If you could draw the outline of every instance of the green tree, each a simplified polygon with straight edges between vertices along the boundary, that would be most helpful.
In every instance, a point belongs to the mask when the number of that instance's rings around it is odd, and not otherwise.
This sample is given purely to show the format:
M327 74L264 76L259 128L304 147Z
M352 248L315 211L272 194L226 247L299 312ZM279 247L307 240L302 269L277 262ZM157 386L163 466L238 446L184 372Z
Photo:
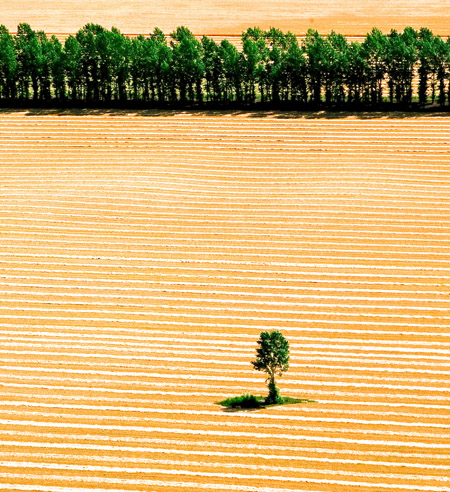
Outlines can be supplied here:
M272 102L276 104L280 101L282 86L286 79L283 69L283 59L287 50L288 42L287 36L279 29L272 28L264 34L266 42L266 48L267 58L265 71L268 85L268 89Z
M111 45L111 32L105 29L103 29L94 37L93 54L98 61L97 78L92 81L98 88L98 100L111 101L112 97L112 83L113 79L112 64L112 59L115 55L115 54Z
M439 89L438 102L442 107L445 103L446 99L445 88L445 81L449 75L450 53L450 45L448 42L450 38L449 37L445 43L439 36L435 37L436 46L436 55L435 62L437 66L437 82Z
M100 98L101 77L100 76L100 56L98 50L97 36L106 30L100 25L90 23L86 25L76 33L76 38L80 46L81 78L83 86L83 90L86 100L98 101Z
M124 36L117 28L112 27L111 31L108 31L108 41L107 45L109 53L108 62L109 62L110 84L111 88L108 97L112 97L117 100L124 101L127 99L127 90L130 73L131 42L129 38Z
M156 27L145 44L145 54L148 61L145 73L146 80L150 82L150 86L146 86L145 93L151 92L152 102L157 96L158 102L163 102L167 101L176 102L176 77L172 70L173 66L172 60L173 58L171 48L168 46L166 38L162 30Z
M98 87L99 99L105 101L110 101L114 99L122 101L127 99L127 84L129 73L129 40L126 39L117 28L112 27L111 31L104 29L98 30L95 34L95 50L98 63L98 79L93 81Z
M203 50L203 61L205 69L205 75L207 100L210 101L218 102L222 100L222 96L224 84L224 74L223 61L221 57L220 47L213 39L203 36L201 41Z
M450 38L449 36L444 44L443 42L441 57L442 55L442 64L439 70L438 76L439 82L439 102L441 106L445 104L446 95L445 94L445 82L450 76ZM450 104L450 82L448 85L448 100Z
M426 28L421 28L419 32L417 45L419 62L419 66L418 70L419 76L419 101L421 105L425 105L428 97L428 89L431 88L431 103L435 102L437 90L439 89L439 101L442 105L445 100L445 86L446 68L448 57L448 52L446 43L438 36L434 36L432 32Z
M413 89L413 80L415 75L417 60L418 62L418 32L414 29L410 27L406 27L401 35L405 48L405 54L402 66L402 73L404 89L403 101L408 104L412 103Z
M37 72L38 76L39 98L43 100L49 101L52 97L51 91L52 87L52 65L54 57L53 49L54 47L53 43L47 37L44 31L38 31L37 36L39 44L39 49L38 68Z
M16 87L17 63L14 46L14 40L5 26L1 24L0 29L0 96L5 99L14 99L16 95Z
M315 30L309 29L307 32L304 42L304 48L307 56L308 64L308 79L309 91L311 95L313 103L318 106L321 102L321 94L325 70L324 65L324 60L325 58L324 53L326 49L324 38Z
M266 372L268 376L266 382L268 385L269 393L266 399L266 404L273 404L282 402L275 380L275 376L282 376L282 373L287 371L289 367L289 344L280 331L273 330L269 332L265 331L260 333L260 338L257 342L259 346L256 351L256 360L251 362L255 370Z
M202 45L188 28L181 26L171 33L172 40L171 44L173 56L173 62L172 67L180 95L180 100L183 104L188 100L191 102L202 102L203 97L202 90L202 84L205 68L203 60Z
M19 95L21 99L29 99L31 82L33 81L33 97L37 99L38 93L38 89L37 66L39 45L35 31L32 30L29 24L22 23L18 25L16 38L15 39L15 54L17 62L17 80Z
M155 30L153 34L151 34L149 38L144 39L143 44L143 63L142 67L143 81L143 97L144 101L148 101L155 102L157 94L158 79L161 83L163 77L161 73L160 66L161 61L160 56L160 46L167 43L164 34Z
M367 34L362 46L361 54L367 65L367 78L363 98L365 102L371 102L372 105L378 105L382 103L382 96L383 84L386 72L385 58L385 54L387 42L387 38L378 28L373 28L371 32Z
M66 98L66 78L65 73L66 59L62 43L53 35L50 40L51 49L50 50L50 64L52 83L54 90L54 94L57 99L62 100Z
M235 101L241 104L243 96L244 64L244 59L242 53L239 52L235 46L226 39L221 41L220 48L220 54L222 61L225 81L224 96L225 101Z
M132 89L132 98L136 101L142 98L142 90L144 78L145 57L144 56L144 45L145 39L143 35L140 35L131 40L130 55L130 78Z
M267 74L265 66L267 61L268 53L265 42L264 33L260 28L250 28L242 34L243 50L244 85L246 102L250 104L254 103L256 99L256 89L258 85L261 98L261 102L264 102L267 82Z
M295 103L306 104L308 100L307 77L307 63L304 50L299 44L295 35L289 32L286 36L287 47L286 51L282 54L281 69L284 93L285 100L289 100Z
M384 52L384 57L386 69L388 76L389 97L392 104L395 101L402 104L410 104L412 99L412 84L415 66L418 58L417 47L417 33L414 29L407 27L402 34L393 29L388 36L386 48Z
M322 53L322 64L325 92L325 101L328 106L332 103L342 104L345 99L345 92L344 85L346 77L345 76L348 71L348 45L345 37L332 31L327 37L323 46Z
M363 47L360 43L353 42L349 44L347 58L348 63L345 75L348 92L347 97L347 103L359 105L363 100L365 91L364 90L369 79L369 72L370 70L367 61L364 56ZM368 102L368 97L367 99L363 102Z
M83 84L82 79L83 71L81 53L81 46L76 37L70 35L66 40L64 45L63 52L64 66L65 76L67 80L67 85L70 92L70 96L73 101L79 100L83 100Z

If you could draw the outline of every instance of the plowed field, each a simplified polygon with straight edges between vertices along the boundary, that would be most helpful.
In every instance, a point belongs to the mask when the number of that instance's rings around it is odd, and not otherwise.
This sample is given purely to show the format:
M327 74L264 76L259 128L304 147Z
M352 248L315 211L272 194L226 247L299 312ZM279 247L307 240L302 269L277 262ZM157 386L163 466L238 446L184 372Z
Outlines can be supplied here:
M440 115L417 118L293 118L277 115L165 113L90 115L10 112L0 114L0 321L1 325L0 490L53 492L86 491L147 491L349 492L450 491L450 236L450 118ZM225 412L213 402L245 392L265 394L264 376L250 368L261 329L280 328L291 344L291 368L279 382L282 395L313 399L316 403L270 408L253 412Z
M448 15L450 0L416 0L412 2L405 0L391 0L383 2L368 0L359 3L352 0L281 0L276 3L269 0L252 1L248 0L196 0L192 1L178 0L129 0L125 1L111 0L47 0L43 3L32 0L1 0L1 22L13 32L19 23L27 22L35 29L42 29L48 32L75 32L87 23L98 23L109 29L113 24L124 32L148 34L156 25L167 33L184 24L197 34L239 34L249 27L258 26L267 30L271 26L303 35L310 28L316 29L325 34L333 29L343 34L362 35L375 26L387 32L392 28L402 29L408 25L417 29L424 26L443 36L450 35L450 19Z

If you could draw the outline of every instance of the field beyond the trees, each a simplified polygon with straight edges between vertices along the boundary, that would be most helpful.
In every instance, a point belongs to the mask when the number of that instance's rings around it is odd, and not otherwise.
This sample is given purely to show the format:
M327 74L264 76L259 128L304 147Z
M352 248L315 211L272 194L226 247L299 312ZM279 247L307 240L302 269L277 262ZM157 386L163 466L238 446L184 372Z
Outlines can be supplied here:
M2 359L0 385L0 490L54 492L112 491L379 492L448 492L450 463L450 349L450 119L444 114L405 118L401 113L358 115L216 112L34 111L0 112L0 329ZM264 376L251 368L260 330L280 329L291 345L291 369L278 381L282 395L317 402L247 411L225 412L215 402L244 393L265 394Z
M182 25L187 26L196 34L238 34L250 27L258 26L263 29L274 27L303 35L309 28L316 29L321 33L328 33L333 29L339 33L350 35L363 35L375 27L387 32L392 28L402 30L408 26L418 29L424 25L437 34L447 37L450 33L450 20L447 14L450 6L450 1L415 0L414 4L405 0L392 0L385 2L366 0L358 4L350 0L282 0L276 3L268 0L261 0L257 2L229 0L196 0L192 2L181 0L130 0L126 2L114 0L80 0L48 0L44 3L31 0L2 0L2 22L13 32L19 23L28 22L34 29L54 33L73 33L86 23L98 23L110 29L113 25L126 33L148 34L157 26L167 33Z

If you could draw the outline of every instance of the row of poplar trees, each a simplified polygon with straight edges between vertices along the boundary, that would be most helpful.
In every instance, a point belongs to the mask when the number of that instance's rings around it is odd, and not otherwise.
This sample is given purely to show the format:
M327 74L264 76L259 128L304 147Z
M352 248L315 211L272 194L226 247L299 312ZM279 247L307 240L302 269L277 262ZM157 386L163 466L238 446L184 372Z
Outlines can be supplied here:
M50 39L43 31L35 31L27 24L19 24L16 35L11 35L5 26L0 26L0 98L3 104L13 101L45 101L112 104L133 101L147 105L251 105L256 102L276 106L368 106L377 107L386 102L402 105L437 103L444 105L450 101L450 41L434 35L427 27L417 31L411 28L385 34L374 28L362 42L349 42L343 35L332 32L326 37L311 29L300 42L295 35L272 28L267 31L252 27L242 34L242 49L238 49L226 39L218 43L204 35L199 41L187 27L179 27L167 38L158 27L148 36L127 37L115 28L108 30L96 24L88 24L63 42L53 35Z

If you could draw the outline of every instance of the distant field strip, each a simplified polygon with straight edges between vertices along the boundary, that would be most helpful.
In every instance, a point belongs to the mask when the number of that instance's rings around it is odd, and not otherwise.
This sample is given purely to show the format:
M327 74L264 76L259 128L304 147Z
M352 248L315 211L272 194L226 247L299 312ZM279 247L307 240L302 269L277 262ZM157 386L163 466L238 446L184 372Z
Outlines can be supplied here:
M287 492L450 492L450 119L439 114L422 117L313 118L279 114L145 112L141 114L41 114L37 112L0 112L0 490L11 492L121 492L204 491ZM280 328L291 343L291 370L279 381L282 394L317 401L250 412L225 412L213 402L247 392L266 394L264 375L251 370L259 331Z

